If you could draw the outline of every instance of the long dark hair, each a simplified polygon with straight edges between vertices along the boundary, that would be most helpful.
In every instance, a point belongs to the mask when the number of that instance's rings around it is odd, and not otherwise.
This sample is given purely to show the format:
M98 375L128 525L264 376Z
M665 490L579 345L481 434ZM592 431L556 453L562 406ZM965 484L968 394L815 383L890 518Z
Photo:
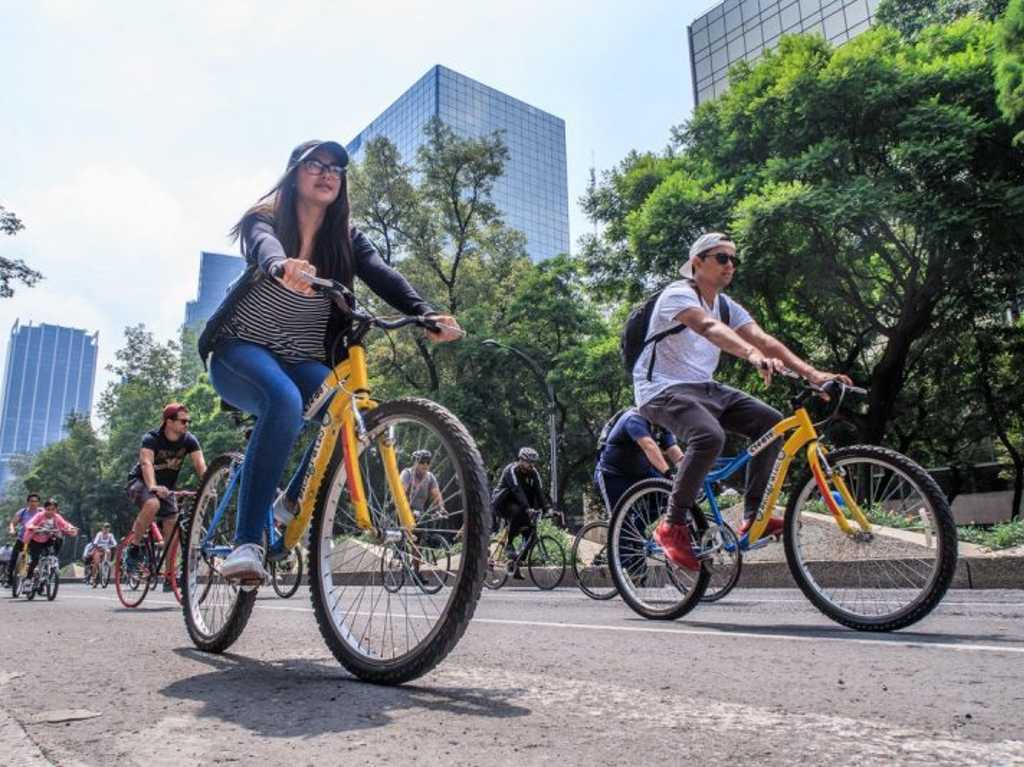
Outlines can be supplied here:
M242 253L248 259L248 242L252 227L262 221L272 226L288 257L296 258L300 252L301 240L296 211L297 194L295 177L300 163L294 163L285 173L272 189L247 211L229 233L233 239L240 240ZM342 173L337 199L327 207L324 219L315 236L311 261L318 275L333 278L352 288L354 271L354 260L352 252L350 222L350 209L347 187L347 176Z

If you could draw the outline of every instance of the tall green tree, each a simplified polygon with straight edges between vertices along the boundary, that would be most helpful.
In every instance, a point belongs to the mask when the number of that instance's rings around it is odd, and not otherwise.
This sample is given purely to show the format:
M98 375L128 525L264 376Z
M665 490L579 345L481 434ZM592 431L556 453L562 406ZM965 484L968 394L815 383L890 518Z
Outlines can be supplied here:
M998 17L1007 6L1007 0L881 0L875 14L875 22L886 25L899 31L906 38L913 39L925 28L932 25L945 25L966 16L975 16L991 21Z
M999 23L996 39L996 82L999 106L1007 120L1016 124L1024 115L1024 0L1011 0ZM1024 141L1024 129L1015 136L1015 142L1019 144Z

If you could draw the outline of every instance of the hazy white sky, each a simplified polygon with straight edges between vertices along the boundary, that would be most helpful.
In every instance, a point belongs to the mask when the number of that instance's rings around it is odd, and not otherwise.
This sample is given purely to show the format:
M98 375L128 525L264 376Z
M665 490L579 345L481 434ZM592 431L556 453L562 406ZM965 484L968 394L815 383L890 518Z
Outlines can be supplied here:
M142 321L161 338L172 337L183 320L185 302L195 297L200 250L237 252L224 235L243 210L273 183L294 144L311 137L348 141L429 68L438 62L566 120L572 243L587 225L575 202L586 187L590 165L605 170L633 149L660 149L667 143L670 127L688 118L692 105L686 26L714 1L564 2L559 0L392 2L100 2L85 0L0 0L0 202L24 219L26 231L0 239L0 257L21 258L44 273L45 281L0 302L0 359L5 359L9 329L15 320L63 324L101 333L96 398L110 378L107 371L126 325Z

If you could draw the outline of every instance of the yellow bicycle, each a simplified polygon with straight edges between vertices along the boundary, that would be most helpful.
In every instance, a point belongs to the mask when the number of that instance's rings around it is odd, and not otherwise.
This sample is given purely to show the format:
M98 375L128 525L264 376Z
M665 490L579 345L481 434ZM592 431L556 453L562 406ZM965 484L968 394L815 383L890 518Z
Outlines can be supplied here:
M631 487L612 511L609 533L610 570L620 594L635 612L650 619L675 619L689 612L704 596L716 567L726 567L732 576L724 591L735 583L743 553L770 544L762 536L781 496L790 466L799 454L806 458L808 470L790 490L784 520L785 557L792 576L807 598L822 612L839 623L859 630L886 631L905 627L923 618L939 603L951 583L957 563L957 535L948 501L933 478L913 460L884 447L863 445L827 450L816 429L834 417L847 394L866 394L865 390L830 381L823 388L808 384L792 399L793 412L736 457L720 459L704 481L705 510L690 514L689 527L702 568L694 573L670 563L653 539L653 531L667 509L673 483L662 479L645 480ZM722 518L716 497L718 483L745 467L751 458L779 440L784 440L755 523L739 538ZM812 396L826 394L834 405L824 421L814 424L805 405Z
M372 328L391 330L410 325L437 330L433 320L419 316L387 321L355 308L355 297L339 282L314 278L310 283L327 294L351 320L347 357L333 368L305 411L306 420L321 419L294 516L280 537L268 508L265 528L269 560L292 551L310 528L308 566L312 605L321 634L337 660L358 677L375 683L398 684L428 672L452 650L466 629L479 598L487 560L487 536L492 524L484 465L473 439L456 417L435 402L413 397L381 402L372 399L363 340ZM187 631L198 648L222 652L240 636L254 606L255 589L223 578L219 568L233 547L243 455L231 452L212 461L200 487L194 513L188 526L183 597ZM402 468L413 464L412 454L423 449L433 453L432 467L445 503L415 517L400 478ZM435 589L417 588L419 575L411 571L418 560L430 560L418 542L443 538L449 553ZM399 547L411 554L396 565L389 553ZM411 568L400 582L394 578L394 566Z

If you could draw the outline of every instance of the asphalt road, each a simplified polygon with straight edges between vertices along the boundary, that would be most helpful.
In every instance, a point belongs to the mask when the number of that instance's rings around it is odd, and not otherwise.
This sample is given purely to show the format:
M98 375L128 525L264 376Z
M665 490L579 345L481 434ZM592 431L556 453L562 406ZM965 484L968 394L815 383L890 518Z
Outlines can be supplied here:
M864 635L835 625L808 605L796 590L737 590L720 604L700 607L680 622L655 624L639 618L618 600L597 604L576 591L506 590L484 594L475 620L458 647L438 669L410 686L383 688L357 682L330 657L317 629L304 588L288 602L263 591L247 629L230 653L215 657L194 651L187 639L180 610L168 595L152 594L141 609L123 610L112 592L64 584L55 602L0 599L0 765L117 765L284 764L288 765L437 764L467 765L686 764L1024 764L1024 591L952 592L934 614L910 630L890 635Z

